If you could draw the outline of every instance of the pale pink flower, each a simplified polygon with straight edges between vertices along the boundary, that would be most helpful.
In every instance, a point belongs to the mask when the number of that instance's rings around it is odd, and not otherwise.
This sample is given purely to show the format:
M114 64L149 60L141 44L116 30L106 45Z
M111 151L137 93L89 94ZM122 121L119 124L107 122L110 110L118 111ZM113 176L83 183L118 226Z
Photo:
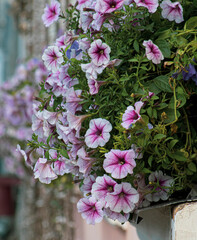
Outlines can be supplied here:
M94 175L90 175L84 179L83 184L80 189L83 193L85 197L91 196L92 185L95 183L95 177Z
M97 160L94 158L90 157L90 153L87 153L84 148L83 146L81 149L79 149L77 153L78 157L77 164L79 167L79 171L84 174L85 177L87 177L91 170L93 163Z
M133 211L135 207L135 204L138 203L139 199L139 195L136 189L132 188L132 187L130 183L123 182L120 184L116 184L114 188L114 192L110 193L106 196L107 207L109 207L112 211L120 213L122 210L124 213L128 213Z
M58 160L54 162L53 170L55 174L63 176L61 175L64 175L66 172L67 174L66 162L63 160Z
M110 177L105 174L104 175L100 177L100 176L96 178L96 182L92 185L92 190L91 192L93 197L100 201L105 201L105 198L109 192L113 192L114 191L114 187L117 183Z
M35 179L39 178L40 182L48 184L52 182L51 181L57 178L57 176L54 172L51 166L51 163L47 162L47 159L43 158L39 158L35 165L34 170L34 175Z
M128 221L130 214L128 213L120 213L112 211L108 208L105 208L104 211L105 216L106 216L111 219L115 221L116 220L117 220L121 223L126 223L124 222Z
M141 101L135 103L134 107L132 106L128 106L125 112L122 117L122 121L121 125L126 129L129 129L132 125L133 124L139 120L140 120L141 116L140 114L140 110L144 103Z
M162 62L160 61L164 59L164 57L162 53L158 47L157 45L153 44L154 43L150 40L146 41L143 41L143 46L145 46L146 56L150 61L151 59L154 64L158 64Z
M84 9L82 8L90 7L92 2L92 0L77 0L77 4L78 2L76 9L77 9L81 11Z
M86 198L80 199L78 203L77 204L78 212L80 212L83 218L87 220L85 221L89 224L93 224L101 222L103 218L104 213L103 212L102 207L103 209L102 203L96 201L96 199L92 197L88 198Z
M60 52L58 47L56 46L49 46L46 50L45 48L44 55L43 53L42 58L47 69L53 71L51 72L56 72L59 68L59 66L62 62L63 64L63 56L61 52Z
M48 121L51 125L55 125L57 123L58 119L58 118L60 114L59 112L51 112L45 109L43 111L43 118Z
M32 149L26 152L23 150L22 150L20 145L18 144L17 143L17 147L16 151L20 153L24 159L27 166L32 168L33 169L32 165L33 167L33 160L31 156L31 154L33 150Z
M174 183L174 179L171 177L163 174L163 172L159 170L159 171L154 172L150 174L149 179L149 184L147 187L151 190L155 189L153 193L147 194L145 197L147 200L151 202L152 201L156 202L160 200L160 199L165 200L167 200L169 197L169 193L170 189L173 185Z
M109 54L111 51L110 47L106 44L101 41L101 39L98 39L93 42L92 42L89 50L88 51L89 56L91 57L92 61L95 65L100 66L109 62L110 58Z
M88 82L89 90L91 95L94 95L98 93L99 91L100 86L104 85L105 84L107 83L104 81L98 81L94 78L91 76L90 78L89 76Z
M34 115L33 113L32 120L32 131L37 135L39 136L37 137L43 138L45 134L43 128L44 119L43 116L43 112L41 111L36 112L36 110Z
M70 141L73 144L78 144L79 141L76 135L76 131L72 129L68 126L65 126L61 124L58 122L57 121L56 127L56 131L58 135L58 139L63 139L63 140L67 145Z
M42 15L42 19L46 27L48 27L54 22L58 20L60 12L60 3L58 1L54 0L52 0L50 5L47 4L44 10L44 14Z
M91 24L93 20L93 16L92 12L86 12L82 11L80 12L79 27L80 27L82 28L85 33L86 33L89 28L90 28L90 24Z
M101 28L106 19L108 18L109 14L105 14L98 12L97 12L93 14L93 18L94 20L92 22L92 28L95 30L100 31Z
M71 129L75 129L78 133L80 131L82 122L88 117L90 116L88 115L82 115L78 116L71 114L73 113L67 112L67 117L69 125L69 126Z
M134 0L137 6L139 7L143 7L147 8L150 13L152 13L156 12L157 8L159 4L158 5L158 0Z
M176 23L180 23L180 22L184 21L183 16L183 9L180 3L178 2L172 2L169 0L164 0L160 5L161 9L162 7L162 11L161 13L163 18L167 18L170 21L174 21L174 19Z
M85 142L88 147L92 148L96 148L99 146L103 146L109 141L110 137L110 133L108 133L112 130L112 126L110 122L105 119L99 118L95 119L92 119L89 124L89 128L86 133L85 136Z
M82 100L81 96L82 90L77 90L75 91L73 87L67 90L65 95L66 101L65 107L67 111L72 112L70 113L75 114L76 111L80 111L82 108L82 107L80 103Z
M117 150L112 149L111 151L105 154L105 158L103 163L103 167L106 172L111 174L112 177L117 179L121 179L125 177L129 174L131 174L133 173L133 169L136 165L136 163L134 159L135 157L135 152L132 150L125 150L123 151L119 150L115 149Z
M106 67L106 65L96 66L98 65L96 65L92 62L85 64L81 64L81 67L82 71L86 73L87 80L88 79L92 77L95 79L97 79L97 75L102 73L103 71Z
M66 35L65 34L56 39L55 45L60 49L66 50L64 49L68 46L65 45Z

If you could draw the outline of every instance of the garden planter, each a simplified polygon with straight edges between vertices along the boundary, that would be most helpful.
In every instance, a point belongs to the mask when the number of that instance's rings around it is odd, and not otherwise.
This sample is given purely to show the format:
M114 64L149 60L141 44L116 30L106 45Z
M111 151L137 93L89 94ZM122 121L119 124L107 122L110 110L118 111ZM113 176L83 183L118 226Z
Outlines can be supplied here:
M14 210L15 208L14 203L13 190L13 186L15 186L19 184L19 180L17 178L1 177L0 178L0 216L13 216L14 214Z
M197 239L192 237L197 235L195 227L191 233L191 227L194 223L194 219L197 220L197 197L192 199L187 199L168 201L168 202L137 210L132 221L136 222L131 224L135 225L140 240L170 240ZM179 228L182 224L183 229ZM181 231L184 233L180 234L180 232Z

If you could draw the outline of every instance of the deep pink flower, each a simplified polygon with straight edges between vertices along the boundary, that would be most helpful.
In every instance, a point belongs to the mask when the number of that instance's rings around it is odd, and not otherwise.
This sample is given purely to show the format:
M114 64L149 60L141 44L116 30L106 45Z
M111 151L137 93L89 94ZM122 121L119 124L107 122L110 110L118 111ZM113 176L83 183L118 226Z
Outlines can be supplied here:
M35 165L34 170L34 175L35 179L39 178L40 182L48 184L52 182L50 181L53 180L57 178L57 176L54 172L52 168L50 163L46 161L48 160L44 158L39 158Z
M153 44L154 43L150 40L146 41L143 42L143 46L145 46L146 56L150 61L151 59L154 64L158 64L162 62L160 61L164 59L164 57L162 53L158 47L157 45Z
M122 7L124 2L124 0L98 0L96 3L95 7L95 11L101 13L110 13Z
M124 182L120 184L116 184L114 188L114 192L110 193L106 196L107 207L109 207L112 211L120 213L122 210L124 213L128 213L133 211L135 207L135 205L139 200L139 195L136 189L132 188L131 184L129 183Z
M60 49L64 49L64 51L67 46L65 45L66 35L65 34L56 39L55 45Z
M86 198L80 199L78 203L77 204L78 212L80 212L83 218L87 220L85 221L89 224L93 224L101 222L103 218L104 213L103 212L102 207L103 209L102 203L96 201L96 199L92 197L88 198Z
M100 66L109 62L110 58L109 54L111 51L110 47L106 44L101 41L101 39L99 39L92 42L92 43L89 50L88 51L89 56L91 57L92 61L95 65Z
M159 4L158 5L158 0L134 0L137 6L139 7L143 7L147 8L150 13L152 13L156 12L157 8Z
M84 147L80 148L82 149L79 149L77 153L78 157L77 164L79 167L79 171L84 174L85 177L87 177L91 170L93 163L97 160L94 158L90 157L90 154L85 151Z
M99 146L103 146L109 141L110 137L110 133L108 133L112 130L112 126L110 122L105 119L99 118L95 119L93 119L90 121L89 128L86 133L85 136L85 142L88 147L92 148L96 148Z
M82 8L89 7L90 7L92 2L92 0L77 0L78 3L76 9L77 9L81 11L84 9Z
M180 22L184 21L183 16L183 9L180 3L178 2L172 2L169 0L164 0L160 5L161 9L162 7L162 11L161 13L163 18L167 18L170 21L174 21L174 19L176 23L180 23Z
M59 66L63 61L63 56L61 52L60 52L58 47L56 46L50 46L46 49L45 49L44 53L42 57L42 58L47 69L53 71L51 72L56 72L58 70Z
M58 20L60 12L60 3L58 1L54 0L52 0L50 5L47 4L44 10L44 14L42 15L42 19L46 27L48 27L54 22Z
M110 177L105 174L101 177L100 176L96 178L96 182L92 185L92 196L96 198L97 200L102 201L104 200L105 202L105 198L109 192L113 192L114 191L114 187L117 183Z
M152 190L155 188L155 190L154 192L147 195L145 197L148 201L152 201L156 202L160 200L160 199L165 200L166 200L170 197L169 196L170 187L172 187L174 183L174 179L172 177L165 175L164 175L162 171L157 171L152 173L151 173L149 177L149 183L148 187L151 191Z
M141 117L140 114L140 110L144 103L142 101L136 102L134 106L135 106L135 110L133 106L128 106L125 112L122 117L122 121L121 125L126 129L129 129L132 125L133 124L138 121Z
M128 221L130 214L128 213L123 213L125 214L116 212L110 210L109 208L105 208L104 210L104 214L109 218L115 221L116 220L117 220L121 223L126 223L124 222Z
M125 177L129 174L131 174L133 173L133 169L136 165L136 163L134 159L136 154L135 154L134 150L126 150L122 151L120 150L116 150L112 149L111 151L105 154L105 158L103 163L103 167L107 173L110 173L112 177L117 179L121 179Z

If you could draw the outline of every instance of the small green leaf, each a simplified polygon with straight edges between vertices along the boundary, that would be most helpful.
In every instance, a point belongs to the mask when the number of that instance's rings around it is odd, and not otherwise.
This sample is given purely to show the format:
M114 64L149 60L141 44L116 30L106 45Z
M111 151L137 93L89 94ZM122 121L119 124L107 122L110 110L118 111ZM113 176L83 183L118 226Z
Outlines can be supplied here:
M196 164L192 162L191 161L188 165L188 167L192 172L196 172L197 168L196 169Z
M166 135L162 134L157 134L154 136L154 140L159 140L166 137Z
M134 40L133 46L137 53L138 52L139 54L139 45L137 41L138 40Z
M193 16L195 17L192 17L188 20L186 22L184 28L187 29L193 29L197 27L197 16Z
M147 173L152 173L152 171L146 168L143 168L142 172Z
M152 154L148 159L148 163L150 167L152 166L153 156Z
M152 108L150 106L147 110L147 112L150 118L152 117Z
M66 158L69 158L67 151L68 150L62 149L61 148L60 153L61 155Z
M169 149L171 150L176 144L179 140L175 139L173 140L171 140L169 144Z

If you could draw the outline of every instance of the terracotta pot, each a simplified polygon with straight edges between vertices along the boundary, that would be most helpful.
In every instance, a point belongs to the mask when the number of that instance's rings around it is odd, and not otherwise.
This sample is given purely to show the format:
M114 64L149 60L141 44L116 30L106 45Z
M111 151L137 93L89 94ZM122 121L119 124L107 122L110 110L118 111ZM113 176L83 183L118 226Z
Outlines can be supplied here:
M14 202L13 191L13 186L18 185L20 182L20 180L16 178L2 177L0 177L0 216L10 216L14 215L15 206Z

